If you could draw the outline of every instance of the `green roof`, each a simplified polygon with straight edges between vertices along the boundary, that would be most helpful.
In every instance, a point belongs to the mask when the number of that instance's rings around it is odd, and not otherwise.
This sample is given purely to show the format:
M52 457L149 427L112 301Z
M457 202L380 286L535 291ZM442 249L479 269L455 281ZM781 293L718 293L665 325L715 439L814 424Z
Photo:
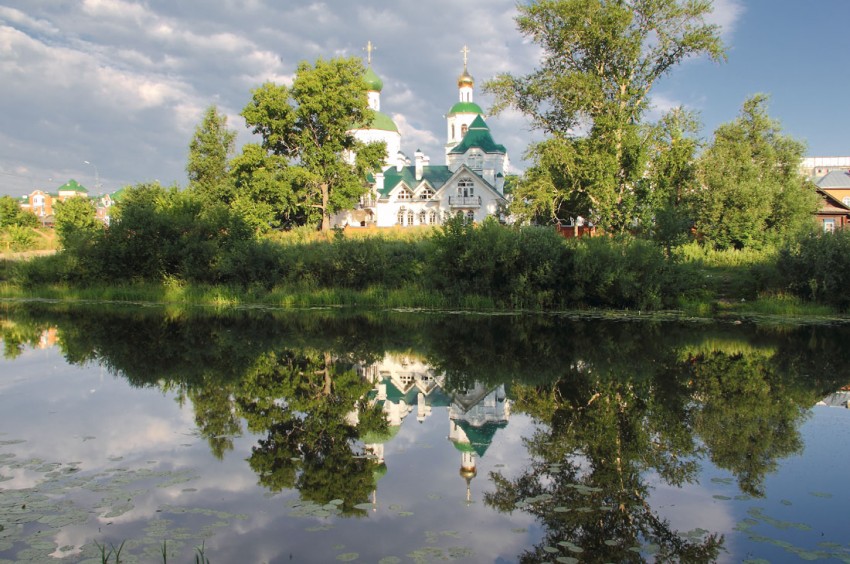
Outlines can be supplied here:
M488 153L495 153L506 154L506 148L502 145L495 143L490 133L489 128L479 114L470 125L468 130L462 140L458 145L451 149L450 154L463 154L471 148L478 148Z
M462 452L469 452L474 451L479 457L483 456L490 445L497 430L506 426L507 421L497 422L489 422L479 427L472 426L470 423L464 420L456 421L458 426L462 429L469 440L469 443L463 443L453 442L456 449Z
M429 165L423 167L423 172L422 179L417 182L415 174L415 166L410 166L402 167L401 172L392 167L384 172L384 188L379 195L386 198L392 190L401 182L405 182L409 187L413 188L419 185L422 181L426 181L433 186L435 190L440 188L453 174L446 165Z
M375 111L373 120L367 129L372 129L396 132L398 132L398 128L390 116L380 111Z
M371 122L367 125L358 124L354 125L353 129L369 129L394 132L398 133L398 128L390 116L382 112L373 110L374 117Z
M85 187L81 185L74 179L70 179L69 181L62 185L57 189L57 192L65 191L69 191L82 192L88 193L88 191Z
M369 90L378 92L382 92L381 91L383 87L383 82L373 70L370 66L364 74L364 79L368 86Z
M447 115L451 116L452 115L460 113L475 113L480 115L484 113L481 107L475 103L471 102L459 102L454 104Z

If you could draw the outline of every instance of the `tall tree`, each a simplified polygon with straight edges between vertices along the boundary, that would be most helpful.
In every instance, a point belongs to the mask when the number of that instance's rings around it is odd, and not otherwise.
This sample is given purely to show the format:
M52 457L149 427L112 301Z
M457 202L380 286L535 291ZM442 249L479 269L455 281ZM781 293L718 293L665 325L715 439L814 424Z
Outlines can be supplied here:
M303 61L299 66L291 87L267 83L252 92L252 99L242 112L248 126L262 137L262 146L269 154L285 157L292 166L298 166L302 171L299 188L303 205L321 212L321 228L326 231L330 226L330 216L338 210L353 206L366 189L364 172L378 168L386 150L377 150L373 147L368 150L354 138L350 131L354 124L371 122L372 112L368 107L362 62L355 58L320 59L313 65ZM353 165L345 157L353 151L359 157Z
M187 170L190 188L200 195L205 201L229 203L232 198L232 190L228 181L228 160L234 149L236 132L227 128L227 116L219 113L215 104L207 108L201 122L197 127L190 143Z
M651 235L669 250L671 246L684 240L688 235L693 222L692 205L697 186L697 154L700 144L697 134L700 124L695 114L680 106L665 114L651 130L649 149L649 163L645 177L642 182L645 186L646 205L644 209L646 224L651 226Z
M650 92L657 80L686 58L704 54L717 61L725 57L717 26L704 23L712 8L711 0L540 0L520 6L517 21L520 32L541 46L543 54L540 68L525 76L502 75L485 85L495 96L494 111L513 107L530 117L533 124L550 137L529 149L529 155L535 162L527 181L520 184L515 198L526 215L581 215L614 232L628 228L640 203L635 193L635 184L644 174L646 139L640 135L639 127L648 106ZM575 133L580 130L588 133L579 137Z
M719 249L752 247L758 248L813 225L811 218L817 207L817 198L813 190L807 190L798 168L805 149L802 143L782 133L780 124L767 114L767 96L759 94L745 101L738 119L718 127L712 142L700 159L699 168L702 188L697 195L695 226L698 235L707 243Z

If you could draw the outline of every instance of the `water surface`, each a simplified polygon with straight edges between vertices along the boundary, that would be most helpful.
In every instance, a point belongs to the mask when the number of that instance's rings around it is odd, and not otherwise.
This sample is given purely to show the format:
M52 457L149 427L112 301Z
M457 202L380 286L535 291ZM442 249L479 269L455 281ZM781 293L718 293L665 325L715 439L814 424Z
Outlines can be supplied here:
M843 470L848 467L848 412L841 389L848 384L847 326L775 326L578 319L565 316L502 316L396 313L172 311L154 307L71 307L52 304L7 304L2 314L3 359L0 363L0 561L101 561L103 554L119 549L122 562L174 561L191 563L201 552L212 562L433 562L574 562L850 560L848 501Z

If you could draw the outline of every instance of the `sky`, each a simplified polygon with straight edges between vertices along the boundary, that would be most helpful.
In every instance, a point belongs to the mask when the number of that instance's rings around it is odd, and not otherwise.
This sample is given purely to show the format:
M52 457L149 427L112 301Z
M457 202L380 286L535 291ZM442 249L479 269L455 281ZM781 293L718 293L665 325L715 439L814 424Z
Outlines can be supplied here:
M527 74L539 64L539 48L518 33L515 22L517 0L359 0L277 0L0 0L0 194L19 196L38 188L52 191L73 177L96 195L141 182L185 186L188 146L205 109L213 104L228 117L228 126L238 132L237 146L256 140L239 115L255 88L268 81L289 85L299 62L341 56L365 57L368 40L376 46L371 66L384 82L380 109L394 118L402 135L402 151L411 156L419 148L436 164L444 164L445 114L458 99L457 78L463 69L462 46L469 46L469 71L475 79L475 101L487 111L493 99L483 92L482 83L500 73ZM769 112L788 134L806 143L809 156L850 156L850 71L844 66L850 54L850 0L715 0L710 22L720 25L729 60L718 64L704 58L688 59L654 85L650 120L680 104L697 112L703 124L702 139L709 141L716 126L735 119L743 102L754 93L770 94ZM523 156L529 144L540 137L523 116L511 111L486 118L496 141L506 146L516 173L528 166Z

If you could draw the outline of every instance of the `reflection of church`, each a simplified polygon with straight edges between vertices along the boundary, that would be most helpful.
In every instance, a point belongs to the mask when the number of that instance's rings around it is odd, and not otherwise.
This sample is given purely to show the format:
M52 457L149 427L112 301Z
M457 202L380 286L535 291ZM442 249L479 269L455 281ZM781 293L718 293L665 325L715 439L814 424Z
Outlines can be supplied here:
M448 391L444 389L445 379L444 374L435 374L434 370L420 359L409 355L388 355L382 361L360 368L361 375L375 387L368 394L370 405L380 406L390 426L390 432L382 437L362 437L366 449L375 456L380 465L384 463L384 445L394 437L404 420L414 412L417 421L421 423L431 416L434 408L447 408L449 423L449 439L461 454L460 474L467 482L467 501L471 500L470 482L476 475L476 459L484 456L498 430L506 426L510 416L510 402L507 398L503 384L490 387L477 383L471 389ZM352 414L352 423L356 423L356 414Z

